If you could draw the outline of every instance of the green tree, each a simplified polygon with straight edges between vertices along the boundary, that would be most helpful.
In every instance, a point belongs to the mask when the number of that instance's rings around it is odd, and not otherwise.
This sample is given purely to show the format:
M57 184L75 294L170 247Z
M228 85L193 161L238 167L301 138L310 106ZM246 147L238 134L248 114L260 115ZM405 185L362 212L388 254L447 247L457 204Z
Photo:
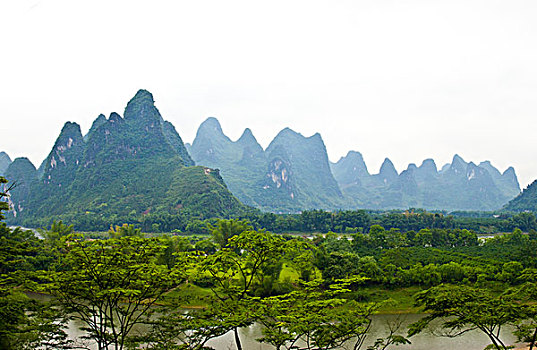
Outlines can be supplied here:
M272 345L278 350L288 349L307 350L323 350L344 348L357 350L361 348L368 333L372 322L371 316L378 309L379 305L373 303L365 304L346 299L344 294L350 291L349 287L353 285L362 284L367 278L355 276L351 278L339 281L329 286L329 288L324 288L325 282L321 280L316 280L304 283L302 288L284 295L271 297L262 300L258 313L257 319L263 326L263 336L258 340ZM378 339L372 350L391 344L408 343L408 341L394 332L386 339Z
M48 241L52 243L56 242L61 238L71 234L74 232L74 225L68 225L64 224L62 220L57 221L53 219L50 229L38 229L38 232Z
M245 231L250 231L254 229L247 221L243 221L235 219L225 220L218 220L216 226L208 225L210 231L213 239L220 247L224 247L228 245L228 242L230 238L239 234Z
M18 229L9 229L4 222L0 222L0 348L5 350L36 349L71 349L74 343L68 339L64 330L66 321L65 314L48 303L41 303L26 296L20 289L30 290L33 285L32 280L36 278L36 270L48 261L42 249L43 245L41 241L35 237L34 232ZM7 194L10 188L0 191L0 219L3 219L3 211L9 209L8 204L2 200L10 194ZM8 181L0 176L0 185L5 185Z
M519 280L523 283L516 287L509 290L505 293L512 297L520 303L522 308L520 320L516 324L517 329L515 333L519 340L520 341L524 341L529 343L529 350L533 350L537 344L537 273L537 269L531 268L523 270L519 278Z
M0 348L6 350L22 350L43 349L47 350L60 349L72 349L77 348L72 340L67 339L67 335L65 331L67 320L67 315L50 303L43 303L30 299L23 293L14 289L0 286Z
M439 285L418 294L416 298L417 304L423 306L428 315L417 322L411 325L409 332L410 337L420 332L434 320L439 319L443 320L441 325L449 337L459 336L473 330L480 330L490 339L492 348L499 350L506 350L510 347L500 338L500 331L505 325L516 322L520 317L522 309L512 298L505 296L496 296L489 294L486 290L474 288L462 285Z
M143 237L143 234L139 228L135 228L135 226L131 224L124 224L121 226L117 226L116 224L115 228L111 226L108 232L110 238L131 237Z
M15 186L7 186L8 181L2 176L0 176L0 220L4 220L5 218L3 212L9 210L9 206L7 202L3 200L9 196L9 191Z
M257 231L245 230L227 239L227 245L212 255L201 257L199 265L200 273L211 276L214 283L212 290L214 294L211 308L216 312L214 317L227 325L228 330L233 330L237 348L241 350L242 347L237 328L250 325L254 321L255 299L253 292L256 286L263 285L266 277L263 273L269 265L273 264L281 259L288 249L287 244L281 236L273 235L263 230Z
M222 313L218 310L216 310L211 306L197 310L191 310L187 313L179 307L188 300L181 298L175 298L172 300L168 300L166 305L158 309L160 315L157 319L149 321L150 331L139 339L144 345L146 349L159 350L193 350L212 349L205 346L208 341L216 337L223 335L229 331L229 324L214 316Z
M121 350L129 340L134 326L143 322L150 313L152 307L164 294L180 283L183 279L178 269L172 270L156 263L164 248L157 239L145 239L131 236L108 240L84 241L74 236L69 236L63 247L65 253L57 267L58 273L52 274L51 292L68 312L84 323L83 330L88 333L88 337L95 341L99 350L110 349Z

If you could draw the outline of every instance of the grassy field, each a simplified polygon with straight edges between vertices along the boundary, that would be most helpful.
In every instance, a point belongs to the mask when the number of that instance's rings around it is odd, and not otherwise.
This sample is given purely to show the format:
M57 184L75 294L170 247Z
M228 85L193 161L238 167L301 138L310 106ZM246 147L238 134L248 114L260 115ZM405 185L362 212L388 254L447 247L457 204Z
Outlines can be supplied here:
M347 296L358 301L369 302L377 302L382 304L377 312L384 314L411 313L417 313L421 310L414 305L413 295L424 289L415 286L406 288L388 289L380 288L376 286L365 286ZM188 283L180 286L167 295L171 298L180 298L182 307L189 308L200 308L205 306L212 293L211 288L204 288ZM280 275L280 283L297 283L299 275L291 266L284 265ZM316 271L316 277L321 277L320 272Z

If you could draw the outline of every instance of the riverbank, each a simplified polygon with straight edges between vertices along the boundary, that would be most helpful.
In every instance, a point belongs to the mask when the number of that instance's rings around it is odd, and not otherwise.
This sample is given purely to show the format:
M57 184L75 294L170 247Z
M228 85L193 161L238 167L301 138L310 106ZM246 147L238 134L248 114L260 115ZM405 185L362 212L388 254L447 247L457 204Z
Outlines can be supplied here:
M352 293L351 298L359 302L365 302L380 303L377 314L412 314L421 313L421 308L414 305L414 295L424 289L416 286L392 289L385 289L371 286L369 287L364 287L357 291ZM177 299L182 301L181 307L191 309L198 309L206 306L208 298L211 296L212 292L209 288L203 288L192 284L188 284L169 292L168 297Z

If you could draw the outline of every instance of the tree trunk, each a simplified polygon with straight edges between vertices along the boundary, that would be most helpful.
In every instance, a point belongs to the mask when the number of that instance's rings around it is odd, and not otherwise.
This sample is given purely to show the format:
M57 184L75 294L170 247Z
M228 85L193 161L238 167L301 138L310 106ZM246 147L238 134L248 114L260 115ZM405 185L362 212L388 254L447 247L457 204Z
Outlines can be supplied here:
M242 346L240 340L239 334L238 331L238 327L235 327L234 329L235 343L236 341L237 350L242 350Z
M533 350L535 342L536 342L537 338L537 326L535 330L531 341L529 350Z

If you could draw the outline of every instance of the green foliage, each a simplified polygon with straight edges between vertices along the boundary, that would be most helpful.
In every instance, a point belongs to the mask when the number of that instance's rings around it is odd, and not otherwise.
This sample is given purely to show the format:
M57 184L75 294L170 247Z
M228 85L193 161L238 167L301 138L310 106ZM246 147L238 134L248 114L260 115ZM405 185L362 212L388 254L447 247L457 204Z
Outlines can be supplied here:
M505 205L504 210L517 212L528 211L537 212L537 180L535 180L516 197L509 202Z
M492 343L492 348L499 350L505 350L510 348L500 337L500 331L503 326L515 322L520 319L522 312L521 306L508 296L494 296L484 290L466 286L446 285L439 285L419 294L416 298L417 303L423 306L428 315L410 327L409 336L420 332L435 319L442 319L442 327L450 337L462 335L471 330L477 329L485 334Z
M5 211L9 210L9 206L8 203L3 200L4 198L8 196L9 189L5 188L5 184L9 183L8 182L4 177L0 176L0 184L1 188L0 193L0 220L2 220L5 218L2 212Z
M143 234L141 233L141 229L133 227L135 226L131 224L124 224L121 226L117 226L114 228L111 226L108 232L110 238L132 237L143 237Z
M84 323L83 330L96 342L99 349L106 349L112 345L117 349L123 349L126 343L131 340L133 326L143 322L151 313L151 307L162 298L164 294L183 281L182 269L170 270L167 266L155 264L164 248L157 240L129 236L116 239L92 241L84 241L74 236L69 236L64 245L65 252L56 268L59 273L52 273L49 290L69 313Z
M18 229L11 230L2 222L0 226L0 348L8 350L23 349L34 349L38 347L45 349L71 349L72 341L68 340L65 331L66 317L61 311L48 304L42 304L30 299L20 291L18 287L30 288L32 280L36 277L35 271L48 265L50 256L46 256L41 249L43 243L30 231L25 231ZM3 218L2 211L7 210L8 206L1 200L8 195L8 190L0 193L0 218ZM3 185L7 183L6 179L0 176L0 184Z
M288 293L284 295L271 297L261 300L258 317L259 322L263 325L263 337L258 340L272 345L277 349L337 349L342 348L344 344L354 349L361 348L371 325L371 316L378 308L379 304L361 304L345 299L344 295L348 292L351 285L362 284L366 278L360 277L352 278L338 281L327 288L323 288L325 281L317 280L305 283L299 290ZM385 339L378 339L371 349L376 349L395 343L410 343L404 337L395 334L395 330Z
M30 299L21 292L13 289L0 286L0 349L9 350L56 349L72 349L76 347L73 341L68 339L65 331L68 317L54 306L48 303L44 304Z
M227 245L212 255L202 257L199 266L200 272L208 275L213 279L214 287L212 287L215 297L211 302L212 307L217 313L213 316L226 324L229 330L233 330L237 347L241 350L241 344L237 328L246 326L254 322L252 310L253 304L253 294L256 289L265 289L265 283L272 277L266 273L274 263L281 259L288 249L286 243L281 237L262 231L245 230L229 238Z
M139 341L143 343L146 349L159 350L192 350L213 349L205 346L208 341L216 337L223 335L229 331L229 326L225 320L214 316L223 313L211 307L187 312L179 308L183 304L185 300L179 299L175 299L170 305L159 309L161 316L154 320L149 321L150 331L144 336L139 338Z
M61 220L58 221L54 220L51 225L50 229L47 230L43 229L39 229L38 231L47 241L58 242L62 237L66 237L74 232L74 225L68 225L64 224Z
M418 295L418 302L430 312L429 317L417 325L413 332L421 331L431 319L451 316L444 325L456 334L475 327L494 335L507 322L515 322L519 338L535 344L536 325L535 296L536 240L519 230L480 242L473 231L455 228L455 219L425 212L378 214L344 211L338 212L308 211L298 215L281 215L244 212L237 219L212 221L200 214L193 220L187 207L210 206L211 200L204 201L205 190L188 188L190 176L203 178L208 187L221 183L218 174L199 167L181 168L176 174L171 162L168 168L175 182L162 200L169 205L151 203L149 212L144 196L136 193L128 200L115 193L110 201L94 203L95 212L86 215L102 220L119 207L123 215L134 220L129 224L111 226L110 234L114 239L89 241L70 235L74 227L55 220L41 241L32 232L0 226L0 317L0 333L6 348L12 345L62 347L71 346L63 333L64 315L26 298L13 287L49 289L62 303L62 309L85 321L85 331L103 348L114 343L119 348L142 343L152 349L202 349L210 339L232 329L239 349L241 345L237 329L256 321L268 325L262 340L285 350L304 340L309 349L336 349L351 338L358 349L368 333L371 313L382 306L366 302L385 300L387 295L399 295L402 285L414 290L433 287ZM257 227L270 224L281 229L355 231L351 236L330 232L310 240L298 237L273 235ZM371 348L380 349L409 342L393 327L387 337L375 341ZM142 230L160 231L170 227L181 228L180 235L143 239ZM518 215L499 219L511 225L533 225L532 215ZM187 313L177 310L181 305L205 305L203 310ZM133 325L143 323L150 328L141 337L131 332ZM205 237L187 236L181 232L211 234L216 243ZM47 286L40 270L47 270L51 281ZM200 202L189 203L177 190ZM140 185L135 182L123 182L130 190ZM501 340L491 337L494 346L501 350ZM498 296L507 287L514 288L511 292ZM157 309L162 317L150 318ZM101 190L108 187L94 179ZM325 280L315 281L320 272ZM454 283L458 286L445 286L440 283ZM166 179L155 175L157 183ZM150 198L157 193L147 189ZM207 210L220 210L217 204ZM245 218L254 218L251 225ZM402 229L392 226L401 223ZM158 303L163 309L153 308Z
M229 220L219 220L216 226L208 225L213 241L221 247L225 247L228 245L229 239L245 231L250 231L254 228L245 221L241 221L234 219Z

